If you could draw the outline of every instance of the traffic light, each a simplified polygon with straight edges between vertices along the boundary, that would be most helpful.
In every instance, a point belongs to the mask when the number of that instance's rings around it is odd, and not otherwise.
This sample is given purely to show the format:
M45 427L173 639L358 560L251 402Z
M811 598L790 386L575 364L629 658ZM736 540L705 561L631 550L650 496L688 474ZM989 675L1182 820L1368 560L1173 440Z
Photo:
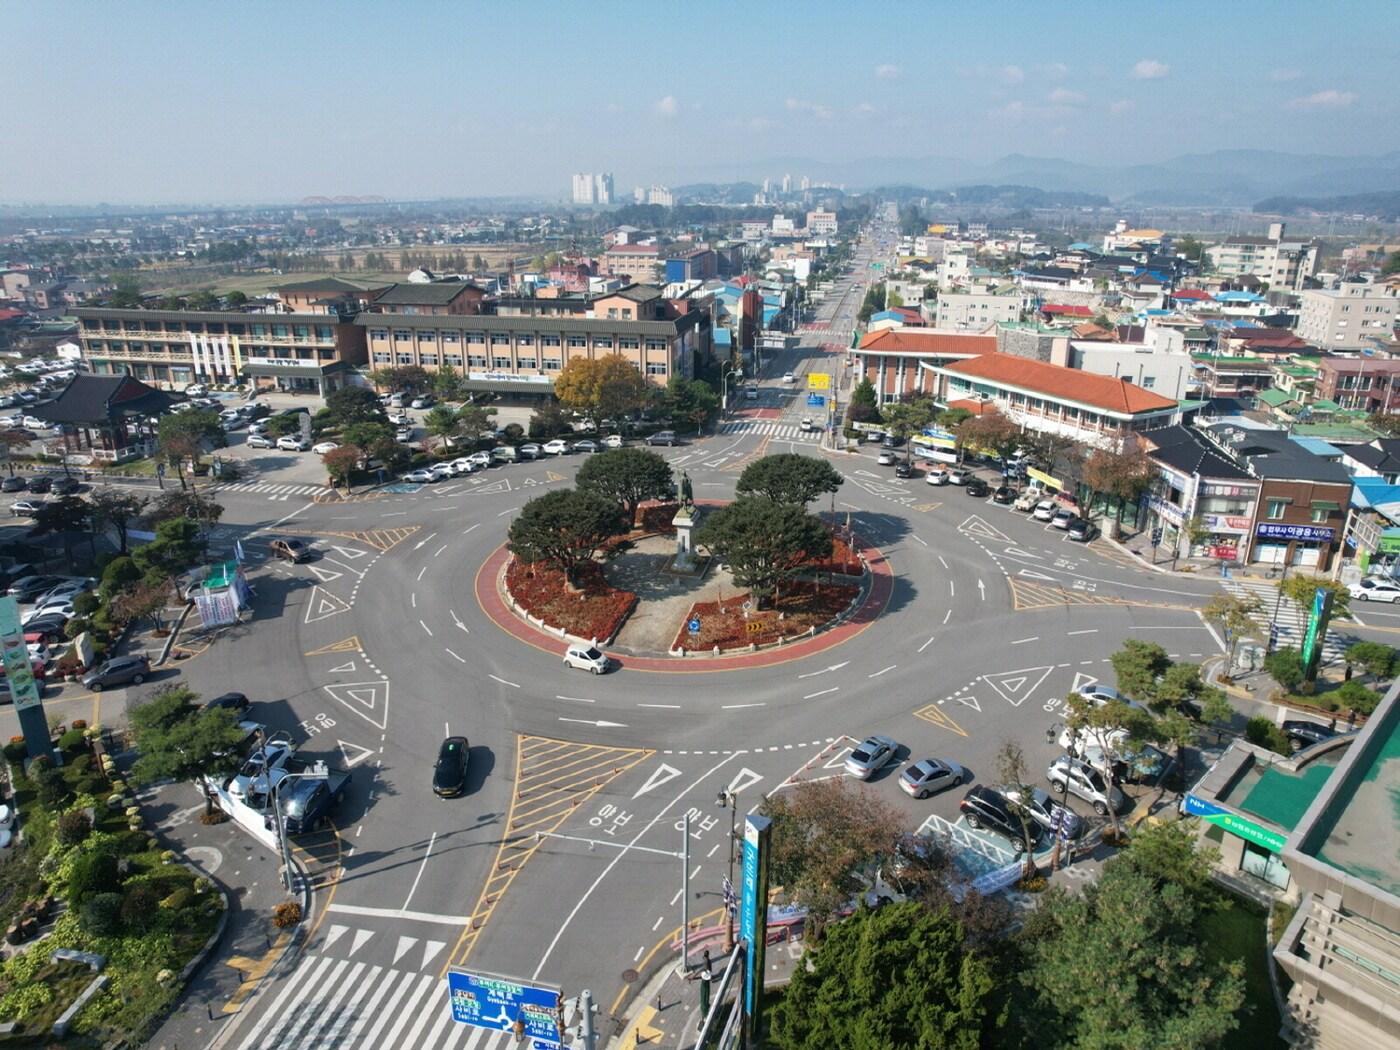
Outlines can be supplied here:
M523 1041L526 1029L525 1023L522 1017L517 1017L512 1027L513 1034L517 1043Z

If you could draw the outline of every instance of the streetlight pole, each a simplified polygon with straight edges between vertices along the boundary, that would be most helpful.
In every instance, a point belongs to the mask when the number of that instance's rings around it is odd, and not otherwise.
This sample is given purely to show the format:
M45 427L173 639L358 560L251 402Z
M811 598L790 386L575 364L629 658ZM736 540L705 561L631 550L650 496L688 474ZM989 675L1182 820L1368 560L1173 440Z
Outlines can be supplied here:
M1283 570L1278 587L1279 587L1274 609L1271 617L1269 629L1269 636L1266 648L1266 654L1273 652L1275 647L1276 631L1276 625L1284 593L1283 586L1287 578L1289 566L1287 555L1288 547L1285 546L1285 558Z
M1052 854L1050 867L1053 873L1059 867L1061 847L1064 836L1063 822L1069 812L1067 805L1068 774L1062 780L1060 786L1061 795L1060 806L1060 827L1055 830L1055 842ZM1057 737L1057 730L1062 726L1057 722L1046 730L1046 736L1047 744L1054 744Z
M729 810L731 817L731 824L728 842L728 859L727 882L732 894L735 856L735 842L737 831L737 799L732 791L725 789L719 793L717 800L719 805ZM726 953L732 953L734 946L734 911L726 898L725 905L727 918L726 937Z

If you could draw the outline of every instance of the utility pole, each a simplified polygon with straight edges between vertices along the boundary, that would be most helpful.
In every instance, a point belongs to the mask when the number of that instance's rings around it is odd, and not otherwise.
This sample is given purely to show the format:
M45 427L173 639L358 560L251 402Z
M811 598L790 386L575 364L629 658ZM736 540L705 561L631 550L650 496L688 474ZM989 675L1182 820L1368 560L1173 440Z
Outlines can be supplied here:
M682 949L681 972L686 973L689 969L689 864L689 827L690 819L688 809L683 819L683 847L681 852L683 868L682 873Z
M735 842L737 830L737 797L729 789L719 792L718 803L730 811L731 817L728 845L728 866L726 884L732 895L735 854ZM726 942L726 953L732 952L734 947L734 909L730 904L729 897L726 893L725 905L727 917ZM834 494L833 496L833 519L834 517Z
M594 1029L592 991L584 988L580 993L579 1000L579 1006L581 1014L580 1023L580 1034L583 1044L583 1050L596 1050L596 1034Z

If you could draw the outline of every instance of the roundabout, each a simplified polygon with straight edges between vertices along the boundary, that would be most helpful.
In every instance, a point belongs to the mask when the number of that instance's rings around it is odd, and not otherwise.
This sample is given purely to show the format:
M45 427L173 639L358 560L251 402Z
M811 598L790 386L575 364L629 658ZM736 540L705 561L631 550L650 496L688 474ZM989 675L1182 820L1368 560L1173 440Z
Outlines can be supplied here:
M300 566L268 562L256 573L257 618L222 639L186 670L196 688L267 696L258 717L303 738L302 752L350 768L355 775L330 843L305 842L308 857L322 857L320 913L296 972L326 959L373 966L404 981L461 964L593 990L603 1008L617 1010L662 958L688 892L692 919L718 907L728 870L727 825L716 795L732 791L742 812L798 782L844 776L845 755L871 732L899 741L899 762L872 777L868 788L907 814L910 829L960 825L957 790L914 801L897 788L897 772L909 761L932 755L957 761L976 783L995 783L995 751L1006 738L1022 743L1034 782L1055 751L1044 742L1070 690L1113 675L1107 659L1128 637L1156 641L1183 659L1200 660L1218 649L1194 611L1215 585L1150 576L1099 547L1072 546L1023 516L952 490L931 501L920 478L902 482L872 468L873 460L825 454L844 479L826 518L850 524L867 569L849 617L812 636L751 652L677 656L664 651L697 602L711 601L714 576L671 599L661 644L644 653L614 642L615 669L597 677L563 666L564 639L512 612L500 584L508 558L506 530L529 498L570 484L581 457L505 467L466 479L355 503L310 504L242 541L254 557L270 539L293 535L312 543L319 557ZM732 500L737 473L726 468L759 452L726 435L667 450L671 468L688 471L706 503ZM440 801L430 793L431 759L444 735L467 736L471 759L465 797ZM691 837L685 887L675 859L688 819ZM399 950L406 938L440 947L429 955Z

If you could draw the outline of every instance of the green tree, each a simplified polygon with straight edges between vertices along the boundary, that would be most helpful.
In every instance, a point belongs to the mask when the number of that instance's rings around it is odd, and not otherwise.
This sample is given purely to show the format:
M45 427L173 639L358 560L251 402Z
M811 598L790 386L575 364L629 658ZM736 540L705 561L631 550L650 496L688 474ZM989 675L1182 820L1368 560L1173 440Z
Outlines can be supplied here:
M569 431L569 423L558 403L551 400L540 405L532 414L528 422L528 435L531 441L540 442L548 441Z
M797 504L776 502L764 495L741 495L738 500L709 514L703 521L696 535L696 542L704 545L730 566L735 584L750 590L757 607L762 608L776 600L782 586L798 574L806 561L828 557L832 549L831 535L818 519Z
M446 447L449 438L457 436L461 431L461 420L457 411L448 405L438 404L431 408L424 416L424 427L428 434L441 439L442 447Z
M1303 682L1304 672L1300 651L1296 648L1280 648L1267 655L1264 660L1264 670L1287 691L1292 692Z
M301 417L304 413L297 411L281 413L270 417L265 421L265 434L272 439L299 433L301 426Z
M427 389L433 383L433 376L424 368L417 365L389 366L376 369L370 373L369 378L376 388L386 389L394 393L419 393Z
M827 460L789 453L761 457L744 468L736 485L737 495L759 495L781 504L790 504L803 507L821 495L835 493L844 481L841 475Z
M1341 705L1358 714L1368 716L1374 712L1381 699L1381 694L1364 686L1359 681L1345 681L1336 691L1334 695Z
M665 390L663 403L666 410L673 420L681 420L698 432L718 408L719 400L712 387L701 379L687 380L680 376L672 376Z
M100 533L111 527L118 540L118 554L125 555L128 551L130 524L140 517L149 503L148 498L104 486L93 493L89 501L89 514L93 532Z
M1106 760L1103 774L1111 795L1118 785L1117 772L1118 759L1122 758L1124 751L1153 737L1155 726L1151 715L1142 708L1132 706L1119 699L1098 705L1077 693L1073 693L1066 699L1065 722L1079 743L1100 747ZM1110 819L1115 839L1122 835L1118 811L1109 805L1105 814Z
M931 424L937 415L937 410L932 400L927 398L912 398L886 406L883 415L885 425L888 431L897 437L906 440L913 435L921 433L923 429ZM912 457L912 444L907 450L907 457Z
M1257 716L1249 719L1245 727L1245 737L1248 742L1287 756L1291 750L1290 741L1279 726L1267 717Z
M1030 800L1032 789L1023 750L1019 743L1010 739L1004 739L998 749L995 760L995 772L999 783L1016 794L1018 800ZM1032 812L1024 801L1010 801L1008 808L1020 826L1022 835L1022 850L1023 878L1034 876L1036 869L1034 849L1037 826Z
M385 422L386 414L382 405L373 391L365 387L353 386L344 386L330 393L326 399L326 408L333 425L339 429L355 423L376 422Z
M116 279L114 289L107 297L107 305L114 308L125 309L132 309L139 308L142 304L142 294L140 284L134 277L124 276Z
M575 475L578 489L599 493L622 509L629 527L634 524L640 504L645 500L666 498L672 492L673 480L671 467L662 456L648 449L636 448L623 448L603 451L586 460Z
M1015 421L996 409L988 409L980 415L967 417L958 425L956 433L958 448L963 451L993 455L1003 460L1009 458L1021 442L1021 428Z
M1396 273L1400 273L1400 251L1394 251L1389 254L1383 263L1381 269L1382 276L1388 276Z
M155 540L135 549L131 558L148 583L157 583L166 580L196 565L204 556L205 545L196 522L188 518L173 518L162 522L157 526Z
M386 422L371 421L353 423L341 428L340 437L345 444L352 445L368 450L381 440L394 441L394 429Z
M1400 436L1400 414L1380 413L1374 413L1367 418L1367 424L1373 429L1387 436Z
M1344 660L1349 667L1358 666L1378 680L1388 678L1393 674L1396 661L1396 650L1384 643L1363 641L1353 644L1345 651Z
M873 792L835 777L831 780L804 782L770 796L762 803L761 812L773 821L771 836L770 884L784 886L786 893L809 909L810 934L816 938L830 918L869 886L866 876L894 852L904 824L899 813Z
M1112 864L1130 868L1154 880L1158 886L1173 885L1181 887L1193 896L1212 892L1211 871L1220 854L1212 847L1202 847L1188 821L1144 822L1135 830L1130 845L1115 857Z
M187 308L196 311L209 311L218 310L220 306L220 299L211 289L205 288L190 294L186 300Z
M204 709L198 705L198 696L186 687L169 687L158 691L147 700L128 710L128 720L134 734L139 756L133 768L134 779L141 784L168 778L186 780L201 776L232 772L242 762L237 750L246 733L238 726L236 713L226 709Z
M235 290L226 294L225 299L227 306L232 309L239 309L246 305L248 301L247 295L243 292L239 290Z
M170 413L161 417L157 432L157 446L159 453L167 464L175 467L182 488L186 487L184 468L186 462L196 462L206 449L225 447L226 435L217 412L211 409L196 409L178 413Z
M158 526L162 522L174 519L189 519L207 528L218 522L224 510L223 506L212 499L194 490L170 490L156 497L146 516L148 523Z
M90 519L88 504L79 497L69 495L42 504L34 515L30 534L37 537L52 534L60 535L69 562L73 562L73 534L86 532L91 540L91 534L88 530Z
M1157 644L1129 638L1110 658L1115 674L1118 690L1144 703L1152 703L1156 697L1158 681L1168 672L1172 664L1165 649Z
M479 439L480 435L489 433L494 430L493 420L497 413L497 408L486 405L471 403L462 406L458 411L458 416L461 423L461 431L475 440Z
M1286 598L1298 604L1306 615L1312 611L1315 592L1319 589L1330 591L1333 595L1331 618L1341 617L1349 612L1350 594L1348 587L1344 584L1324 577L1304 575L1292 575L1276 584Z
M1147 1046L1197 1050L1213 1047L1238 1026L1237 1014L1244 1002L1243 965L1209 962L1200 949L1196 895L1186 886L1163 880L1161 872L1144 872L1145 860L1129 863L1110 859L1100 878L1074 895L1053 887L1028 916L1019 941L1025 959L1019 976L1031 1009L1016 1012L1032 1040L1054 1031L1058 1044L1082 1050L1135 1050Z
M441 368L432 375L432 390L436 397L445 401L459 402L465 400L468 395L464 385L464 377L450 365Z
M543 562L563 571L569 586L576 586L578 569L593 560L599 547L607 540L626 531L628 526L620 505L596 492L577 489L564 489L551 492L528 501L514 518L508 530L509 549L526 563Z
M554 392L561 405L568 409L582 413L596 424L607 418L617 420L639 410L647 404L650 395L647 380L627 359L617 353L594 359L572 358L555 377Z
M853 389L847 411L847 422L879 423L882 418L875 389L868 377L863 376Z
M1095 448L1086 456L1083 467L1083 480L1091 494L1089 513L1100 499L1111 504L1112 513L1108 520L1110 536L1116 534L1123 506L1134 504L1149 485L1156 469L1146 451L1135 442L1124 436L1120 443L1122 448Z
M845 1050L976 1050L993 1026L989 1006L996 980L990 961L965 946L965 929L946 910L930 911L910 901L871 911L865 908L828 930L823 940L805 956L771 1016L770 1043L781 1050L822 1050L839 1047Z
M1235 657L1239 642L1245 635L1259 629L1255 619L1262 611L1262 605L1257 598L1221 594L1214 597L1201 612L1205 621L1221 630L1225 637L1227 653L1227 674L1232 673L1235 665Z
M139 582L123 589L110 603L110 618L114 624L123 625L148 618L157 630L163 626L162 614L169 602L171 589L168 579L157 583Z
M1199 261L1203 258L1204 247L1203 243L1195 237L1190 235L1186 235L1174 242L1177 254L1191 261Z
M348 493L350 489L353 472L360 467L365 457L365 451L357 445L345 444L332 449L321 457L333 486L344 484Z
M104 569L98 589L99 596L104 603L110 603L117 594L130 585L140 580L142 576L141 570L130 556L117 556Z

